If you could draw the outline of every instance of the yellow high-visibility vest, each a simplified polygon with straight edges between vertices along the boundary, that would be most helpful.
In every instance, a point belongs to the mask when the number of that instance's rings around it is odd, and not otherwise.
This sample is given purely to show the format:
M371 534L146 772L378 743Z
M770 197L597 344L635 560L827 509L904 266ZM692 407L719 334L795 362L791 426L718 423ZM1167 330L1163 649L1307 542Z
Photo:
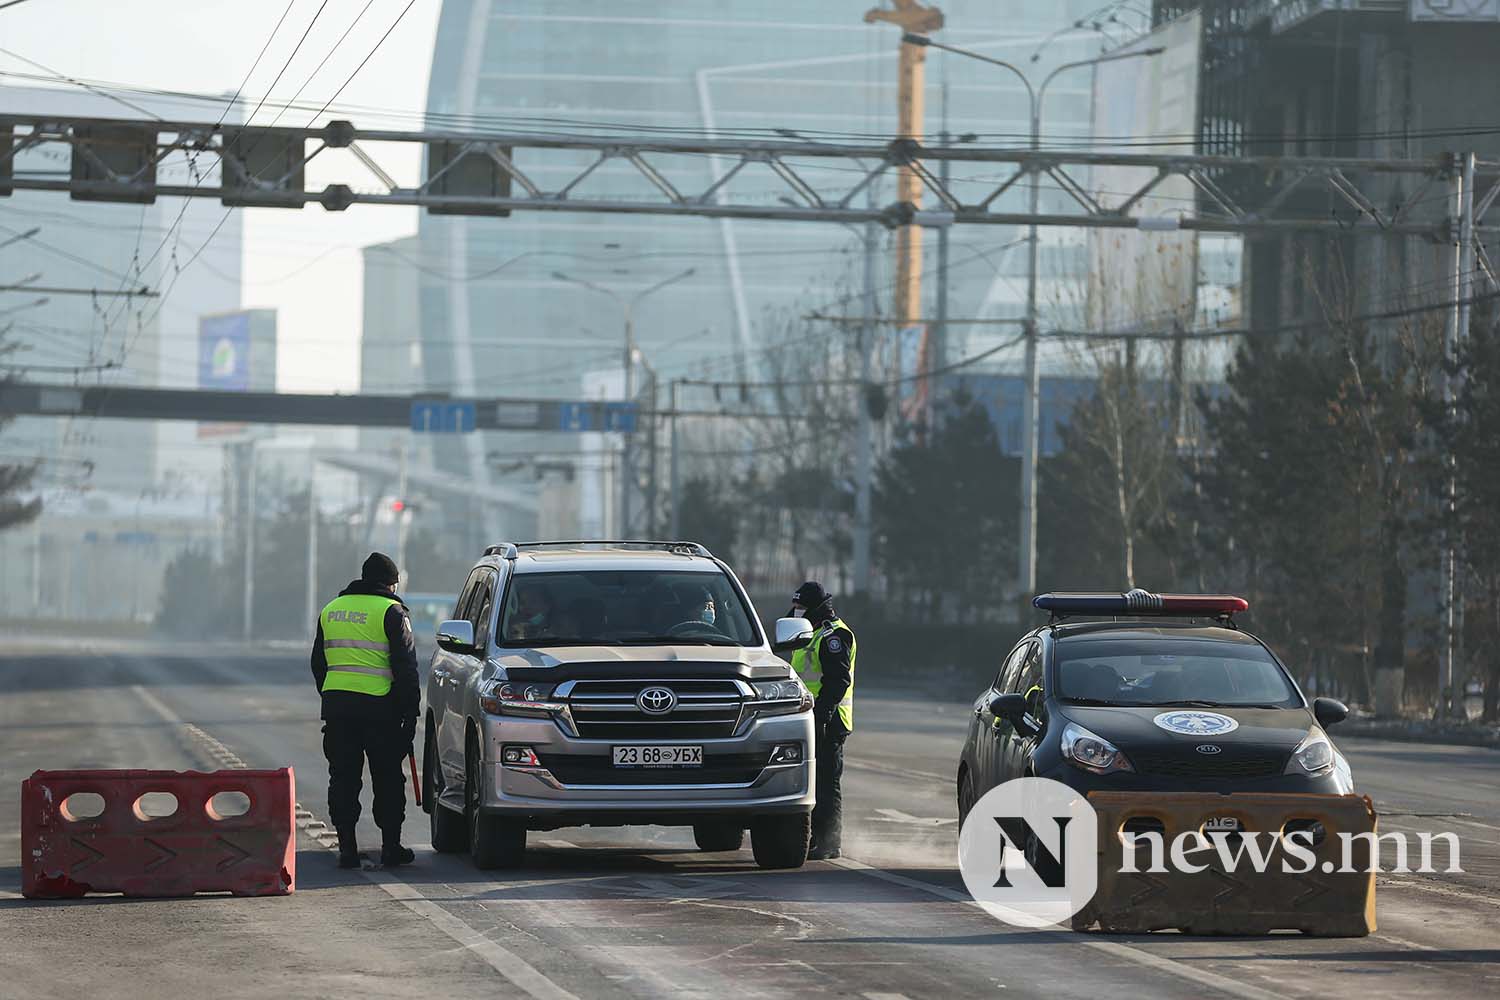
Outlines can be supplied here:
M390 693L393 678L389 642L384 625L385 613L397 601L387 596L352 594L338 597L325 606L320 615L324 650L328 669L321 691L347 691L379 697Z
M849 661L850 683L838 706L840 720L847 731L853 732L854 669L857 644L852 630L840 619L833 619L815 632L807 645L793 652L791 664L810 692L816 697L821 690L822 672L820 652L823 639L836 629L843 629L850 637Z

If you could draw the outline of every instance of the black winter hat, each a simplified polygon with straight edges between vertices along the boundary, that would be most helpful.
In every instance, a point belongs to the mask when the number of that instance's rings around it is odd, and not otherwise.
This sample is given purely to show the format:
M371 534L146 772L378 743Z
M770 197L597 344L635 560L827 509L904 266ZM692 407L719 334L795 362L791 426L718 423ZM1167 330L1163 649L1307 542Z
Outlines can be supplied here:
M807 581L800 586L793 596L794 603L809 611L815 610L827 603L831 602L833 596L825 591L821 584L815 581Z
M362 564L361 581L380 586L386 586L398 583L400 578L397 564L388 556L379 552L372 552Z

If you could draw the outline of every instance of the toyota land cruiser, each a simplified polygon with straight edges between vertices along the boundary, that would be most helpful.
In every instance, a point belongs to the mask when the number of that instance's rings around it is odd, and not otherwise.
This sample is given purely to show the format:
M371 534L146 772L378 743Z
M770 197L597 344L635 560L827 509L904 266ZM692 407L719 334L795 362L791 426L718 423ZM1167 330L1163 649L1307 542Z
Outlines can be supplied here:
M434 850L469 853L478 868L513 867L522 861L528 830L646 824L690 826L704 851L737 851L748 828L755 860L764 868L799 867L806 859L814 794L812 698L786 662L774 653L740 584L728 567L695 542L544 542L489 546L463 586L451 619L439 625L426 686L423 787ZM778 621L778 650L805 643L810 628L800 619Z

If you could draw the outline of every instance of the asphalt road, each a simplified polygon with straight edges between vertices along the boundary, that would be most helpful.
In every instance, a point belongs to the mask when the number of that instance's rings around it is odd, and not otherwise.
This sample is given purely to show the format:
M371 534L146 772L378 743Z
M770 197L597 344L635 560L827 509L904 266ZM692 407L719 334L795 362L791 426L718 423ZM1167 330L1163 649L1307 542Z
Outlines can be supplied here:
M324 817L326 778L311 682L301 654L248 655L229 649L192 655L164 650L42 649L11 643L0 659L0 783L9 789L0 808L0 997L325 996L577 997L842 995L875 998L992 995L1065 997L1386 997L1500 995L1500 754L1493 750L1344 740L1359 786L1377 800L1384 830L1452 830L1462 837L1464 874L1381 876L1378 933L1366 939L1116 936L1013 929L968 902L955 868L956 819L951 776L967 718L966 691L941 704L860 688L858 731L848 747L846 860L781 873L756 870L749 853L699 854L684 830L569 830L533 834L526 868L514 873L478 873L462 857L435 856L426 845L426 816L409 809L407 841L418 849L417 865L394 872L339 872L330 853L307 838L298 857L298 891L289 897L33 902L19 898L19 782L36 768L101 767L201 768L215 766L208 746L216 740L252 767L295 766L301 804ZM374 848L379 838L371 826L362 839Z

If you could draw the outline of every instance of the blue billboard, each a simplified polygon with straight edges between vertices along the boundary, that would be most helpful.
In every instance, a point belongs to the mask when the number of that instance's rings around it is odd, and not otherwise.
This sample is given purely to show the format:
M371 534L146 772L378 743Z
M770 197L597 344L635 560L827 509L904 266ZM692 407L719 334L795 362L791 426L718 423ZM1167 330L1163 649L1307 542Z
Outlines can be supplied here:
M251 369L250 315L240 312L216 316L208 316L200 318L199 347L199 388L244 391L250 389Z

